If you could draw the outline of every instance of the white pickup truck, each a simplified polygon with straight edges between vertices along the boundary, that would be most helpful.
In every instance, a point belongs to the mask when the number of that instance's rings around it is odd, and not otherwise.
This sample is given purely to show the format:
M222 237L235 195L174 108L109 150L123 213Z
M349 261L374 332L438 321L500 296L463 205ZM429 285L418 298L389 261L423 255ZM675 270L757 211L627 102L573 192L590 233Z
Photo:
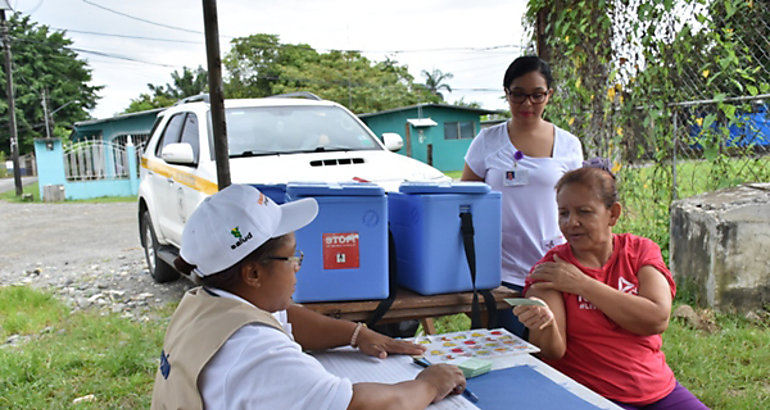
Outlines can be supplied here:
M255 99L225 100L225 108L230 168L232 183L268 185L299 181L339 182L356 180L377 183L388 191L395 191L402 181L430 181L437 182L449 180L443 173L421 162L395 153L404 144L401 136L394 133L384 133L381 140L361 121L343 106L305 93L306 98L274 97ZM177 279L180 275L173 267L173 260L177 255L185 222L201 201L218 190L210 109L207 95L201 95L183 100L159 114L141 160L138 211L140 237L150 273L158 283Z

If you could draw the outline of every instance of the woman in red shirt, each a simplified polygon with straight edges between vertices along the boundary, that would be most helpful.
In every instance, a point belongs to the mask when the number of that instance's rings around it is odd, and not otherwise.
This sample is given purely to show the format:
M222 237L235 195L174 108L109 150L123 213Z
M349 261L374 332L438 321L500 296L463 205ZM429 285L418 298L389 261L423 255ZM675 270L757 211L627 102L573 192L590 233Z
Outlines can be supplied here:
M527 297L538 298L546 302L547 307L517 306L513 311L530 331L530 341L541 348L541 356L549 364L600 394L627 409L702 409L706 408L695 396L677 382L660 349L662 344L661 334L668 326L672 302L676 288L670 272L663 261L659 247L651 240L629 234L613 234L612 229L621 214L614 178L604 160L595 160L588 166L566 173L556 185L560 229L568 242L552 249L533 267L526 281L524 292Z

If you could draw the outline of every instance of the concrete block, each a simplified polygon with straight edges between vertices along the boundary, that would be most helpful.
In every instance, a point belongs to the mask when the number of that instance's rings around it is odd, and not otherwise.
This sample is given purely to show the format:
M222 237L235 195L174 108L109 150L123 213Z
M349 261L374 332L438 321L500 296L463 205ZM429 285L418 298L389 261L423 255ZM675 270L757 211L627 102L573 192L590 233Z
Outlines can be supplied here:
M66 200L64 185L45 185L43 188L43 198L44 202L58 202Z
M670 267L679 286L686 284L694 285L701 306L721 311L747 311L761 308L770 302L770 183L757 184L747 184L700 195L673 202L671 212L670 241Z

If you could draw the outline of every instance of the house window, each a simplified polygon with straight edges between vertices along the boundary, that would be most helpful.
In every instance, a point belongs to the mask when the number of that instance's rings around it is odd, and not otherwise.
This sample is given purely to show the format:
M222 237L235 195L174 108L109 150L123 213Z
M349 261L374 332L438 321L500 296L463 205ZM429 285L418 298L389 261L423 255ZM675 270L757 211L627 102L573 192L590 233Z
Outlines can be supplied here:
M444 133L445 139L449 140L456 139L472 139L475 134L475 123L472 121L467 121L463 122L444 122Z

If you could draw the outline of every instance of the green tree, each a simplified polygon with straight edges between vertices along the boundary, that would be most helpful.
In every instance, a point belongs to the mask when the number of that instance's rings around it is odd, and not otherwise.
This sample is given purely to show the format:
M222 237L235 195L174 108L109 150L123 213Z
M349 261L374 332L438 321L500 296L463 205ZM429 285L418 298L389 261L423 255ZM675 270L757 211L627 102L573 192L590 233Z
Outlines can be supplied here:
M538 55L550 64L555 81L555 92L546 113L547 119L580 136L586 151L591 155L611 156L607 135L613 135L612 119L605 116L613 102L604 97L613 81L612 62L616 52L613 46L612 16L617 13L622 1L600 0L593 2L570 0L529 0L526 18L534 27L534 36Z
M152 93L142 93L137 99L132 99L130 105L125 111L126 113L137 112L157 108L167 107L172 105L178 100L187 97L207 92L208 88L207 71L200 66L194 70L184 66L182 72L175 71L171 73L172 83L164 85L155 85L150 83L146 84Z
M424 102L441 102L440 97L431 94L427 88L414 82L406 67L391 59L376 63L369 60L358 52L333 50L325 53L319 53L306 44L281 44L277 35L257 34L232 40L232 48L223 61L227 74L225 80L224 90L227 98L253 98L297 91L309 91L325 99L335 101L358 113L377 111Z
M466 102L463 97L458 100L454 101L452 105L471 108L476 108L480 109L483 108L479 102L474 101ZM510 112L507 110L500 112L500 115L504 115L507 113L508 116L506 118L510 118Z
M445 81L453 78L453 73L444 73L438 69L433 69L432 73L423 69L422 74L425 78L425 86L430 92L432 94L439 97L442 102L444 98L440 91L442 89L451 93L452 89Z
M90 118L87 110L94 107L98 98L97 92L104 87L88 85L92 81L91 71L86 62L78 59L77 54L69 48L73 42L66 37L64 31L51 31L48 26L38 24L26 16L15 13L8 19L9 33L12 52L12 64L18 137L20 155L32 151L34 138L46 137L43 97L45 95L49 117L49 125L53 124L53 136L66 137L74 122ZM0 147L5 150L10 146L10 133L8 125L8 98L3 64L0 79Z

